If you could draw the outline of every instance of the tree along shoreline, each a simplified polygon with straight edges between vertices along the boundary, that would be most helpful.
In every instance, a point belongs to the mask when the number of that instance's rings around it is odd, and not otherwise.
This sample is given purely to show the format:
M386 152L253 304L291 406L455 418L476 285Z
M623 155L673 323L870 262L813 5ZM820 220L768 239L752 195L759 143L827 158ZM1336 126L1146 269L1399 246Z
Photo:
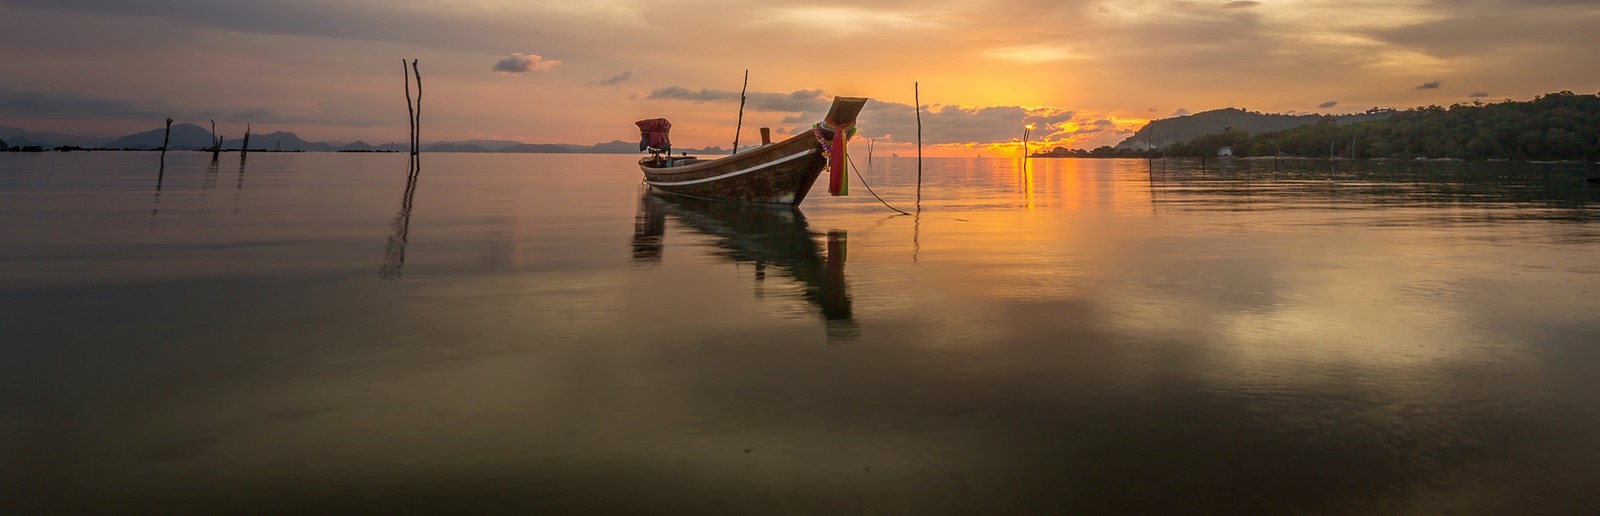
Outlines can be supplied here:
M1534 100L1493 103L1456 104L1448 107L1428 106L1399 111L1386 119L1339 125L1331 115L1313 124L1255 135L1234 128L1154 149L1153 153L1135 149L1116 149L1106 146L1091 151L1056 149L1031 155L1035 157L1139 158L1160 157L1217 157L1224 147L1233 157L1279 159L1499 161L1573 163L1592 163L1600 161L1600 95L1582 95L1566 91L1537 96Z

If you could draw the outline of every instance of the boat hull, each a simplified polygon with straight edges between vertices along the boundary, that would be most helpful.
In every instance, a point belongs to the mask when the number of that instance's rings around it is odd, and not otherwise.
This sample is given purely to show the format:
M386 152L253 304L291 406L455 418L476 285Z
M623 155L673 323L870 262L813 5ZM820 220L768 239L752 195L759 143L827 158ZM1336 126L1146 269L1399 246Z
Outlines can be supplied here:
M665 159L643 158L639 163L646 183L653 191L698 198L795 206L801 203L826 165L821 145L810 132L804 132L788 139L715 160L690 160L686 165L683 158L675 158L674 166L665 166Z

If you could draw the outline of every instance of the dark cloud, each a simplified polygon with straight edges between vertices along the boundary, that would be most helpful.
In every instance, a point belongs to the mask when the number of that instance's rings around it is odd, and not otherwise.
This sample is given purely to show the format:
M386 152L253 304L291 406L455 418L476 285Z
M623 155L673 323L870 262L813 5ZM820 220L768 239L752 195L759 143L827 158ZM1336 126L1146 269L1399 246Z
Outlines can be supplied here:
M1020 137L1026 123L1034 123L1036 138L1052 138L1066 135L1060 128L1072 121L1075 115L1072 111L1030 111L1017 106L967 107L946 105L923 110L921 115L923 142L930 145L947 144L977 144L1008 141ZM868 103L858 118L859 136L898 142L916 141L917 113L913 105L873 100ZM794 125L778 130L787 133L801 129L821 120L831 104L831 97L824 96L822 90L801 90L789 94L756 92L748 95L747 107L754 106L766 111L790 111L795 114L783 118L781 123ZM686 100L700 102L737 102L739 93L705 89L695 91L680 87L668 87L653 91L648 98Z
M1500 53L1512 54L1533 49L1588 49L1600 44L1600 33L1592 29L1600 21L1600 11L1593 10L1593 1L1546 1L1538 4L1492 0L1480 2L1459 4L1430 21L1407 25L1372 29L1366 33L1380 41L1412 48L1437 57L1450 58Z
M1479 91L1469 93L1468 98L1485 98L1491 95L1487 92Z
M148 0L132 1L110 0L0 0L0 6L32 7L71 13L145 17L167 20L184 29L202 27L262 34L315 36L354 40L379 40L457 49L482 48L502 39L514 30L525 30L518 22L491 19L467 10L412 10L383 8L363 2L326 2L319 0L276 0L272 2L235 2L212 0Z
M560 60L545 59L541 56L536 54L528 54L514 53L509 56L498 61L492 67L492 71L516 74L519 73L545 71L550 69L559 64Z
M1417 90L1422 90L1437 89L1441 87L1443 81L1428 81L1414 88Z
M1073 111L1061 111L1057 112L1047 112L1040 114L1031 114L1024 119L1025 123L1034 123L1048 126L1054 125L1073 120L1077 114Z
M1027 110L1016 106L974 107L948 106L923 111L922 120L924 142L931 144L983 143L1005 141L1020 137L1027 118ZM870 103L861 116L860 126L874 137L887 137L897 141L914 141L916 132L916 112L911 105L895 103ZM819 111L815 116L819 120L823 113ZM1048 129L1035 129L1042 134Z
M598 81L599 84L604 85L614 85L625 81L631 78L633 71L624 71L615 75Z
M746 107L755 111L798 112L825 111L832 100L820 98L824 90L813 89L811 90L799 90L789 93L751 92L746 95ZM670 86L653 90L646 99L667 100L682 100L698 102L738 102L741 95L737 92L709 89L695 91L679 86Z
M132 119L159 120L169 117L184 120L215 119L219 121L326 125L330 126L363 127L387 125L391 123L366 120L335 120L281 115L269 109L256 107L233 111L226 111L173 105L158 97L149 99L109 97L77 92L33 89L0 83L0 116L101 120L127 120Z
M946 105L923 110L921 114L923 141L928 144L983 144L1009 141L1020 137L1026 124L1034 124L1033 139L1039 141L1060 140L1077 135L1109 133L1116 130L1113 121L1079 121L1075 111L1041 110L1030 111L1018 106L969 107ZM917 128L916 111L911 105L891 102L870 102L861 114L858 125L868 137L904 142L915 141ZM802 114L799 118L807 123L823 117L823 110ZM1076 120L1079 124L1075 130L1068 130Z
M1090 119L1080 121L1077 129L1069 132L1070 136L1083 136L1108 133L1115 133L1122 132L1117 129L1113 120L1101 118L1103 119Z
M1339 101L1328 101L1318 105L1317 107L1322 109L1331 108L1339 104Z
M1227 9L1239 9L1255 7L1261 5L1260 2L1252 0L1235 0L1227 2L1222 5L1222 8Z
M164 102L158 101L104 97L74 92L29 89L14 85L0 84L0 114L22 117L87 118L117 119L124 118L163 118L170 109Z

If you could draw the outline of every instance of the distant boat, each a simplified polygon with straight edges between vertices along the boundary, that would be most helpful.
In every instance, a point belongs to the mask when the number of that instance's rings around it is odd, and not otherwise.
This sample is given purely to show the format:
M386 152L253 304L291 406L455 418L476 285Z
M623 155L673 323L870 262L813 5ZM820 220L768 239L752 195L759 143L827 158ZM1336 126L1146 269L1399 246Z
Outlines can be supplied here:
M637 121L642 135L641 151L649 150L652 154L638 161L646 183L653 191L704 199L797 206L801 203L823 169L832 168L834 194L842 194L844 159L841 153L832 153L833 147L843 145L867 99L856 97L835 97L825 120L809 131L803 131L781 142L765 142L759 147L717 159L705 160L690 156L672 156L668 136L670 122L660 118ZM835 128L843 129L846 134L837 138Z

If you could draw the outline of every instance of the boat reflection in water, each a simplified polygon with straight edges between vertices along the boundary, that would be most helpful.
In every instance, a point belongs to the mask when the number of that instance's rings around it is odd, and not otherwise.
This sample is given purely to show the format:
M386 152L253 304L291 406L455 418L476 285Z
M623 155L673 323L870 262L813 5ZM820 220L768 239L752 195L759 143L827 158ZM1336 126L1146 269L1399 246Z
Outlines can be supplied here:
M858 334L844 272L847 244L847 232L835 230L825 233L825 247L819 244L817 237L823 235L810 229L804 216L798 211L767 206L654 194L647 187L641 190L633 240L633 259L637 262L660 262L663 257L666 219L670 217L692 231L715 238L713 255L732 262L753 264L757 286L763 283L770 269L803 285L803 299L818 307L826 325L829 339L852 339Z

